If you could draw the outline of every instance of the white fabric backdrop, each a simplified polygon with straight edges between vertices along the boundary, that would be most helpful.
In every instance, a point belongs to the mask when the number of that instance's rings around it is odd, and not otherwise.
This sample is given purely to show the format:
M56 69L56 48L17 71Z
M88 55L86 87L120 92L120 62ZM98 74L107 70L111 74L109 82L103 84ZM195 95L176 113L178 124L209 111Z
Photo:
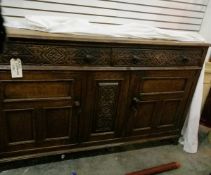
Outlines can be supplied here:
M154 27L149 25L145 25L137 23L132 23L121 25L108 25L107 27L91 23L88 20L76 18L63 17L47 16L34 15L30 16L26 16L24 21L10 21L4 25L10 27L14 27L34 30L43 31L51 33L75 34L78 35L102 35L118 37L137 38L154 39L176 40L181 41L204 41L203 37L196 32L191 32L171 30L167 30Z
M188 152L189 153L196 153L198 149L198 137L199 123L201 114L202 106L203 88L204 79L205 71L205 64L204 62L203 68L200 75L196 88L191 104L189 110L188 114L181 133L183 137L180 138L180 143L184 145L184 151ZM205 60L206 63L208 61L211 50L210 49Z

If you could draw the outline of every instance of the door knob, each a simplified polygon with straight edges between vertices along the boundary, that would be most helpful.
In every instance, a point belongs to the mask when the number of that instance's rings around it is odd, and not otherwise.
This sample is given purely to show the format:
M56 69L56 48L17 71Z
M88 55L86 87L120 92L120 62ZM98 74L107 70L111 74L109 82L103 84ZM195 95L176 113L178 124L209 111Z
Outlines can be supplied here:
M138 107L137 106L139 102L140 104L141 100L137 97L133 97L131 104L131 108L134 109L132 110L136 112Z
M80 101L74 101L74 106L76 107L80 107L81 106Z
M132 102L135 104L137 104L141 102L141 100L137 97L133 97Z
M75 111L76 109L76 115L79 116L80 116L82 110L81 109L81 105L80 101L76 100L75 102L74 100Z

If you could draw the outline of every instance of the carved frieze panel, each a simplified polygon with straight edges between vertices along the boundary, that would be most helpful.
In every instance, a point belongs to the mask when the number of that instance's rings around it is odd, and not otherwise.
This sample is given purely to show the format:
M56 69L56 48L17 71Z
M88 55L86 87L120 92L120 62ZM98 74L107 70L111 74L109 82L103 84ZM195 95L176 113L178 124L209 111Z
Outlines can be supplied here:
M25 43L17 44L12 43L8 44L4 53L4 54L0 55L0 63L7 64L9 64L9 61L12 57L17 58L21 58L24 64L36 64L43 65L47 64L54 65L104 65L109 65L110 63L110 49L106 48L92 47L84 47L74 46L62 45L58 44L56 45L26 44L28 43L24 44Z
M193 50L195 49L186 49L182 50L182 49L179 50L165 49L136 49L118 48L114 48L116 49L113 49L113 64L115 65L122 66L126 65L139 66L200 66L203 53L203 49L199 49Z

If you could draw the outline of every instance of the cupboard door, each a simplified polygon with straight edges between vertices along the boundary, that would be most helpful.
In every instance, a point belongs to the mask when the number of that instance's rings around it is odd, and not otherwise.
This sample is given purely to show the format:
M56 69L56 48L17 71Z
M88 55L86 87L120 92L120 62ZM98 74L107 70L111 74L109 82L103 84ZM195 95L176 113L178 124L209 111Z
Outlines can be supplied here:
M123 118L125 114L126 108L128 87L129 85L129 77L127 73L119 72L96 72L94 73L90 73L88 80L87 97L85 109L85 113L82 118L80 124L80 128L81 134L80 138L85 142L100 141L104 141L113 139L121 137L123 128L122 128L124 120Z
M0 116L1 130L2 134L0 139L2 143L2 152L21 150L34 149L41 147L50 147L77 143L78 129L78 122L80 107L80 102L82 98L82 75L70 72L46 72L48 71L32 72L24 72L24 79L10 79L8 73L2 71L0 80L1 88Z
M185 109L188 102L188 97L190 94L192 89L192 85L197 75L197 71L193 70L177 70L172 71L168 70L162 71L143 71L137 72L132 75L131 85L130 89L131 93L131 108L128 120L128 135L141 135L145 136L150 135L162 135L162 133L179 134L181 127L181 121L183 121L185 116Z

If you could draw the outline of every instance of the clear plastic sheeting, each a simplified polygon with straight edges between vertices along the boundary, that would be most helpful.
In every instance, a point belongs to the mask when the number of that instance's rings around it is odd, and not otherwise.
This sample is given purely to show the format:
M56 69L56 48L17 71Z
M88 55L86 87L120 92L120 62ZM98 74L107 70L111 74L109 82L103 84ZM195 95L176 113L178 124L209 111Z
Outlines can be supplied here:
M132 23L121 25L103 25L92 23L85 19L72 18L68 17L43 16L42 16L35 15L37 16L25 16L25 20L20 22L14 21L8 21L5 25L8 27L22 28L24 29L35 30L52 33L72 34L79 35L100 35L118 37L134 38L153 39L175 40L180 41L199 41L203 42L205 41L198 33L194 32L179 31L167 30L158 28L151 26L138 23Z

